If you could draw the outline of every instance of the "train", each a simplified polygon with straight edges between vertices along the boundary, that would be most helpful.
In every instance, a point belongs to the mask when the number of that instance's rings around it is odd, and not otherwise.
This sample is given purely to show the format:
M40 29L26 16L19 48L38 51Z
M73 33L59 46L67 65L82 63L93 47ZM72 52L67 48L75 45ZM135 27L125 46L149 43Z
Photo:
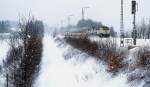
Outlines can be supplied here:
M62 33L59 35L62 35L66 37L75 37L79 38L80 37L93 36L98 36L102 38L106 38L110 37L110 28L105 26L103 26L96 28L91 28L93 29L89 28L85 28L85 27L81 29L78 29L81 31L67 32Z
M91 35L95 35L101 37L110 37L110 28L105 26L102 26L95 29L96 28L94 28L87 31L86 32L87 34L91 36Z

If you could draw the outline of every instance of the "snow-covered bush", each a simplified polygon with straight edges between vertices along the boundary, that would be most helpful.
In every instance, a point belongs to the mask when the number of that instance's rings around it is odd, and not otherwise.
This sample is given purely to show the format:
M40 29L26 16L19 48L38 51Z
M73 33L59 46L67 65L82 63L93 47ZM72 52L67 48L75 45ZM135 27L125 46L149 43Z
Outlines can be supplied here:
M78 38L66 37L65 39L67 43L71 44L74 47L82 51L83 51L88 54L92 56L96 57L96 58L101 60L104 61L105 64L108 65L108 70L109 72L113 72L114 73L119 71L125 67L126 67L126 62L125 64L124 59L126 59L126 56L124 51L118 48L117 47L115 42L108 41L105 43L101 42L97 43L96 42L92 42L87 38L86 37L82 38Z
M145 86L143 87L147 86L145 87L149 87L150 85L150 47L140 47L139 49L134 52L135 57L134 55L134 57L135 61L133 62L132 67L128 67L132 69L130 73L129 74L128 80L130 83L133 82L133 84L138 83L138 84L143 81L145 82Z
M30 20L23 24L20 24L21 31L20 34L20 38L16 40L18 40L22 42L17 46L13 43L9 44L11 45L11 49L8 53L6 60L4 60L4 72L8 75L6 84L7 82L9 86L10 87L32 87L33 84L35 79L38 75L38 73L40 69L40 64L42 56L42 50L43 46L42 43L42 39L44 35L44 26L42 22L37 20ZM13 38L12 41L14 40Z

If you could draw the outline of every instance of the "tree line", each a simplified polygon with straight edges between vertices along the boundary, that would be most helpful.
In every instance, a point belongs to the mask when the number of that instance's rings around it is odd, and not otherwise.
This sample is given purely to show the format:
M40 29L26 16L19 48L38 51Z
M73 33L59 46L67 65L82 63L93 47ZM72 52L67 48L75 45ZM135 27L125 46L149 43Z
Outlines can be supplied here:
M150 19L148 23L146 23L144 19L143 19L141 23L142 24L137 24L136 27L136 37L140 39L150 39ZM125 32L125 37L130 38L134 37L133 36L133 30Z
M1 20L0 23L0 33L10 32L10 22L8 21Z

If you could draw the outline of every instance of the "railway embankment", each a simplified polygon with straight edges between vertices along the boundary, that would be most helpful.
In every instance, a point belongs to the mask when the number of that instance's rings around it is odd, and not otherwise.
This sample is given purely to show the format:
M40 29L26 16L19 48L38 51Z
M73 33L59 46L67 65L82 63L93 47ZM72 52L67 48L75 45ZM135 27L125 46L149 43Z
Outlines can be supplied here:
M139 46L129 50L130 49L126 48L127 49L119 47L116 45L116 42L109 41L105 42L102 41L98 43L94 41L92 41L88 38L87 37L81 38L66 37L65 40L65 41L73 47L81 51L86 53L91 56L92 56L97 59L104 62L104 65L105 63L107 67L107 71L115 75L118 73L126 73L128 77L128 82L132 84L133 83L137 83L143 81L145 81L146 86L150 80L150 68L150 47L148 46Z

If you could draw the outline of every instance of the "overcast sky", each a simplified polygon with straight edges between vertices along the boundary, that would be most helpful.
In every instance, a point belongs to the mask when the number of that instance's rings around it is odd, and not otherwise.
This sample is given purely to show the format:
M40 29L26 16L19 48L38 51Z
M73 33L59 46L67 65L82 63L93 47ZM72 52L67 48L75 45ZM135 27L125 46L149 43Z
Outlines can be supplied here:
M42 20L48 24L50 26L59 26L61 25L61 21L62 19L64 23L62 24L66 25L67 23L67 16L71 14L75 15L71 18L71 22L72 24L77 22L77 20L81 19L81 8L85 6L89 6L90 8L85 11L85 15L87 19L88 18L98 21L101 21L103 24L111 26L115 26L113 27L118 30L120 25L120 1L122 0L0 0L0 19L5 20L5 19L10 20L18 20L18 14L28 15L29 13L29 12L37 18ZM138 10L137 17L138 22L144 18L148 19L149 17L150 19L150 8L149 3L150 5L150 0L137 0L139 9ZM124 14L125 14L124 19L125 25L125 29L128 29L132 27L131 5L131 0L124 0L125 11Z

